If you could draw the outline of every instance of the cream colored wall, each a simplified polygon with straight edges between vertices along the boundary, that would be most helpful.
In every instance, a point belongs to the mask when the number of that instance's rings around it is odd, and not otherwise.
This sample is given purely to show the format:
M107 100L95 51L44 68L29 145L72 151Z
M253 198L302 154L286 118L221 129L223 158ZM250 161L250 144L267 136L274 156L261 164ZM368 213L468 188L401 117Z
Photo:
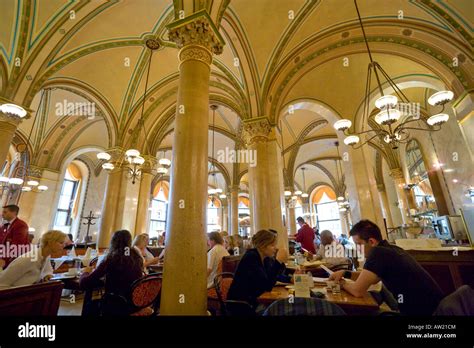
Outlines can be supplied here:
M397 205L398 199L394 180L392 178L390 175L390 171L387 164L385 160L383 160L382 164L383 174L383 178L386 192L388 200L392 219L394 226L401 226L403 222L400 209Z

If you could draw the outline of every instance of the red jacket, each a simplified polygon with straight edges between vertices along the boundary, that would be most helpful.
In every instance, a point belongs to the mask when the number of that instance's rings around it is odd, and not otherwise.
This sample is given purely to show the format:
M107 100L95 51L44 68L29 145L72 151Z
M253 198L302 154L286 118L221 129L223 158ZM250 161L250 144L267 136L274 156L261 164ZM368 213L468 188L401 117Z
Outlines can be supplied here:
M0 244L7 246L7 241L9 245L29 245L28 230L28 225L22 220L17 217L7 229L4 228L4 224L0 226ZM5 260L6 264L4 267L5 269L15 258L7 258L3 257L3 260Z
M316 253L314 242L315 235L314 231L308 224L304 224L298 231L296 235L296 241L300 243L301 243L302 248L303 248L314 254Z

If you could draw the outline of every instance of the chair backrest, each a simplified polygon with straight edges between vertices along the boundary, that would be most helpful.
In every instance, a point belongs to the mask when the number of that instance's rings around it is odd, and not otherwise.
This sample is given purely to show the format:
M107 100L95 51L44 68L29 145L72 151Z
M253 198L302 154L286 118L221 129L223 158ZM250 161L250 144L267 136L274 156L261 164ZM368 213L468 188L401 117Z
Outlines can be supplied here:
M217 295L218 298L221 303L227 299L227 295L229 290L232 283L234 274L230 272L224 272L216 275L214 279L214 285Z
M58 311L62 291L64 284L60 281L52 281L39 284L11 288L0 290L0 316L56 316Z
M322 316L337 316L346 315L346 313L337 305L322 299L314 298L293 298L293 302L288 299L283 299L273 302L265 311L263 315L266 316L309 316L313 315Z
M454 292L443 299L438 306L434 314L435 315L465 316L474 316L474 289L468 285L463 285Z
M223 257L222 262L222 272L225 273L229 272L231 273L235 273L237 269L239 263L242 257L242 255L237 255L235 256L227 256Z
M144 308L149 306L153 304L157 299L160 294L161 290L162 282L162 277L157 275L149 275L135 281L132 285L130 298L132 305L138 309Z

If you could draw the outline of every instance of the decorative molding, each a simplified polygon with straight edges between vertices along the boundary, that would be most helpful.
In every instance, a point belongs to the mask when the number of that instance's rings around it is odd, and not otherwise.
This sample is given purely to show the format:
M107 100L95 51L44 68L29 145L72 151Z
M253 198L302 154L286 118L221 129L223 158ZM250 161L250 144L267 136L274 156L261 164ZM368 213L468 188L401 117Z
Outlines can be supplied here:
M180 51L179 56L180 62L182 63L189 60L193 60L200 61L204 63L209 66L212 62L212 53L208 49L201 45L192 44L184 46Z
M242 136L247 146L251 145L258 142L264 142L268 141L272 128L269 121L266 117L261 117L259 118L252 119L243 123L243 132Z
M221 54L223 50L224 41L211 19L205 10L201 10L186 18L174 22L168 25L169 33L169 40L175 42L180 49L188 45L199 46L205 47L210 52L214 54Z

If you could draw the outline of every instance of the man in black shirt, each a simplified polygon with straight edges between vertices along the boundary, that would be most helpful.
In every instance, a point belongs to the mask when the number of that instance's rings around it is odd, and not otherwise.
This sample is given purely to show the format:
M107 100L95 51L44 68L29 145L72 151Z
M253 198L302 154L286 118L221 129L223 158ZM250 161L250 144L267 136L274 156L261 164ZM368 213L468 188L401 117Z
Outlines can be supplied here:
M436 309L443 296L439 287L433 279L417 262L412 256L402 249L383 240L380 230L377 225L368 220L362 220L351 228L350 234L356 244L363 246L366 259L362 272L337 271L329 277L334 280L340 280L345 277L356 281L343 283L343 288L356 297L361 297L366 293L370 285L375 284L381 280L397 301L401 314L408 315L431 315Z

